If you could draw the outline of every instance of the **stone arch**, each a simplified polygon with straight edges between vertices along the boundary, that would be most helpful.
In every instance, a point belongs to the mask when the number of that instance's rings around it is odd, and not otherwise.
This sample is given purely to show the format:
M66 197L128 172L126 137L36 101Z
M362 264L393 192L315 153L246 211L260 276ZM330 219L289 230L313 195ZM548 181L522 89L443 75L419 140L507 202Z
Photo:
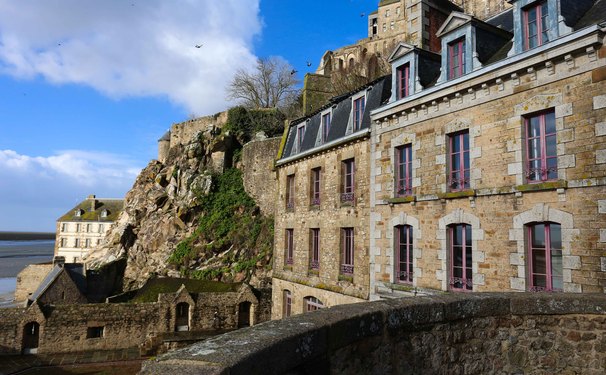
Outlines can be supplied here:
M510 254L510 264L518 269L517 275L510 278L510 286L512 290L526 291L527 277L527 270L526 265L527 259L526 252L526 238L524 229L526 225L538 222L550 222L560 224L561 228L562 252L562 260L563 282L564 292L582 292L582 286L572 282L572 270L581 269L581 257L572 255L572 244L575 236L579 236L579 230L574 228L573 214L550 207L544 203L538 203L531 209L523 212L513 217L513 227L509 232L509 240L517 242L516 251Z
M403 212L401 212L390 220L390 227L387 231L386 236L389 240L389 250L387 256L388 267L387 272L390 276L390 280L393 284L397 282L395 273L396 265L396 253L397 249L395 247L395 227L403 225L408 225L412 227L413 233L413 286L417 286L417 279L422 276L422 269L417 266L418 259L421 259L422 251L419 245L422 237L418 219Z
M40 335L40 325L37 321L32 321L25 324L23 328L22 345L22 349L23 354L36 354L38 351Z
M439 219L436 237L440 242L441 246L438 252L438 257L441 261L441 269L436 271L436 278L441 281L441 287L444 291L448 290L449 270L449 253L448 249L447 232L448 226L455 224L467 224L471 225L472 231L472 266L473 286L472 291L477 291L477 285L485 285L485 275L479 272L479 264L485 262L485 252L480 249L480 245L484 238L484 232L481 228L480 221L478 217L459 208L457 208L450 213Z

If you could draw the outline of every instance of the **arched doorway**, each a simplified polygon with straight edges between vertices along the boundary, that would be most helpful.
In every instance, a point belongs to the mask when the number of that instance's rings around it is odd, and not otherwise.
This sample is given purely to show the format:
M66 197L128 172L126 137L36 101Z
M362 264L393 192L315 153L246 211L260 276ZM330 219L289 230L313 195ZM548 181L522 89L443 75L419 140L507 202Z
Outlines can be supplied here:
M247 301L240 303L238 309L238 328L246 327L250 326L250 317L251 303Z
M184 302L176 304L176 314L175 327L175 331L179 332L182 331L189 331L189 311L190 307L188 303Z
M36 354L38 350L39 342L39 335L40 327L39 323L35 322L29 322L24 326L23 335L23 354Z

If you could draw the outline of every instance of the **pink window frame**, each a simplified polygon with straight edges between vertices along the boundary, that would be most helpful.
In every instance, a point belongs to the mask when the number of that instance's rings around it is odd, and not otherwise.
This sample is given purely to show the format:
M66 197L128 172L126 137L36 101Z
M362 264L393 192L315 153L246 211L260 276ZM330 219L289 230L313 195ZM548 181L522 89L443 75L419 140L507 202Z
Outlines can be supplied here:
M402 146L396 147L395 151L396 163L395 190L395 197L403 197L412 195L412 144L408 144ZM402 168L404 172L402 175Z
M409 225L400 225L395 227L396 236L395 249L396 266L395 281L396 283L409 284L413 283L413 228ZM403 234L405 234L406 239L403 239ZM403 254L405 259L402 259Z
M289 228L285 230L285 265L290 266L294 263L294 229Z
M459 223L448 226L450 265L449 270L450 274L449 281L449 287L451 291L466 292L471 292L473 289L473 265L467 265L467 255L468 250L472 255L472 246L467 244L467 229L469 228L471 233L471 226L468 224ZM461 245L460 245L462 253L461 261L461 265L455 265L455 254L454 233L458 226L461 226L462 238ZM455 268L460 268L462 271L462 277L455 277ZM462 287L457 287L454 285L462 285Z
M354 100L353 119L353 131L357 131L361 129L363 115L365 110L365 96L360 97Z
M397 68L397 100L408 96L409 94L410 67L411 66L407 63Z
M355 178L355 159L348 159L342 162L343 168L343 190L341 196L341 202L354 202Z
M330 112L323 115L322 116L322 142L326 142L330 128L331 122L331 114Z
M353 275L354 271L354 228L341 228L342 236L342 251L341 266L340 270L342 275Z
M527 7L522 10L523 20L523 38L524 50L530 49L530 34L529 25L533 20L529 20L529 12L534 9L536 9L536 17L534 21L536 23L537 35L536 34L537 41L537 45L531 48L535 48L538 47L549 41L548 38L545 40L543 40L543 33L548 31L548 29L544 29L546 26L545 18L548 17L548 11L546 15L543 14L543 5L547 5L547 1L535 3Z
M311 175L312 180L311 181L311 189L312 187L311 196L311 206L319 206L321 202L320 196L321 172L321 168L313 168Z
M319 270L320 262L319 263L320 249L320 228L311 228L310 231L310 240L311 244L310 249L310 269L315 270Z
M317 298L309 296L304 298L305 306L305 312L307 312L316 311L325 307L321 301Z
M287 210L294 210L295 206L295 175L293 174L291 175L287 175L286 182L286 206Z
M470 161L469 148L465 148L465 137L467 137L467 144L469 145L469 130L465 130L455 133L453 133L448 136L449 141L448 170L449 168L448 183L449 190L455 192L465 190L470 188L470 167L465 168L466 164L470 166ZM459 169L453 169L453 161L456 157L458 159ZM455 150L454 144L455 142L455 138L459 138L459 147ZM459 177L456 177L457 173Z
M562 291L562 289L556 288L553 287L553 273L552 254L553 250L558 250L561 252L562 249L556 249L552 247L551 226L561 224L546 222L542 222L540 223L535 223L527 226L528 252L528 262L529 268L528 272L529 278L529 286L528 290L533 292L546 291ZM533 243L533 238L532 229L538 225L544 225L545 248L539 247L534 248L532 245ZM545 274L534 272L533 253L535 250L544 251L545 266L546 272ZM544 277L546 286L544 287L534 285L534 276Z
M461 38L457 40L448 44L448 75L449 79L454 79L460 77L465 74L465 38ZM456 66L452 63L456 61L458 63ZM455 52L455 47L457 47L456 55Z
M288 317L291 316L292 310L292 295L290 291L288 290L284 290L284 309L283 313L284 317Z
M525 175L528 183L541 183L541 182L557 180L557 153L553 155L547 155L547 138L553 139L557 143L557 130L551 133L546 134L546 116L550 115L554 117L553 120L555 126L555 112L550 110L529 116L524 118L524 127L526 143L526 162ZM539 118L540 135L531 137L529 132L532 118ZM530 158L530 152L532 141L538 139L539 141L540 157ZM540 166L538 171L534 168L530 168L535 161L539 161ZM551 159L555 160L555 167L548 167L548 161ZM555 177L549 178L549 172L555 172ZM539 179L530 177L537 176L538 173ZM557 147L553 149L557 151Z

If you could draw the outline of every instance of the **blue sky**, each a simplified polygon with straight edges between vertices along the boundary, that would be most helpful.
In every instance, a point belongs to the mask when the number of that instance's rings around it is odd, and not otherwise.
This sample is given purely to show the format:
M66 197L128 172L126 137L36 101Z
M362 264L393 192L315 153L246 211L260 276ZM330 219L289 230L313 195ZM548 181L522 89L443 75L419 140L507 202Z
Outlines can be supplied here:
M138 173L157 154L157 141L172 124L196 116L213 114L235 105L225 99L224 89L236 70L252 68L257 57L281 56L298 70L299 79L316 68L323 52L353 43L367 35L367 14L377 8L378 0L82 0L0 0L0 231L54 231L56 219L91 193L101 197L123 197L132 185Z

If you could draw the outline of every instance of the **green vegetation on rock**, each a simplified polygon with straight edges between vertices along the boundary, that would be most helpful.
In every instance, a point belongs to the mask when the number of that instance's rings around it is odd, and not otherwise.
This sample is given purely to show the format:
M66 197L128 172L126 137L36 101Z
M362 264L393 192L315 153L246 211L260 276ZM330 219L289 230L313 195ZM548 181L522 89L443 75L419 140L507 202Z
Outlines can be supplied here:
M231 132L238 140L239 142L243 144L251 140L257 132L264 132L266 136L271 137L278 136L283 133L285 116L279 110L274 108L270 109L247 109L241 106L230 108L228 114L228 119L224 130Z

